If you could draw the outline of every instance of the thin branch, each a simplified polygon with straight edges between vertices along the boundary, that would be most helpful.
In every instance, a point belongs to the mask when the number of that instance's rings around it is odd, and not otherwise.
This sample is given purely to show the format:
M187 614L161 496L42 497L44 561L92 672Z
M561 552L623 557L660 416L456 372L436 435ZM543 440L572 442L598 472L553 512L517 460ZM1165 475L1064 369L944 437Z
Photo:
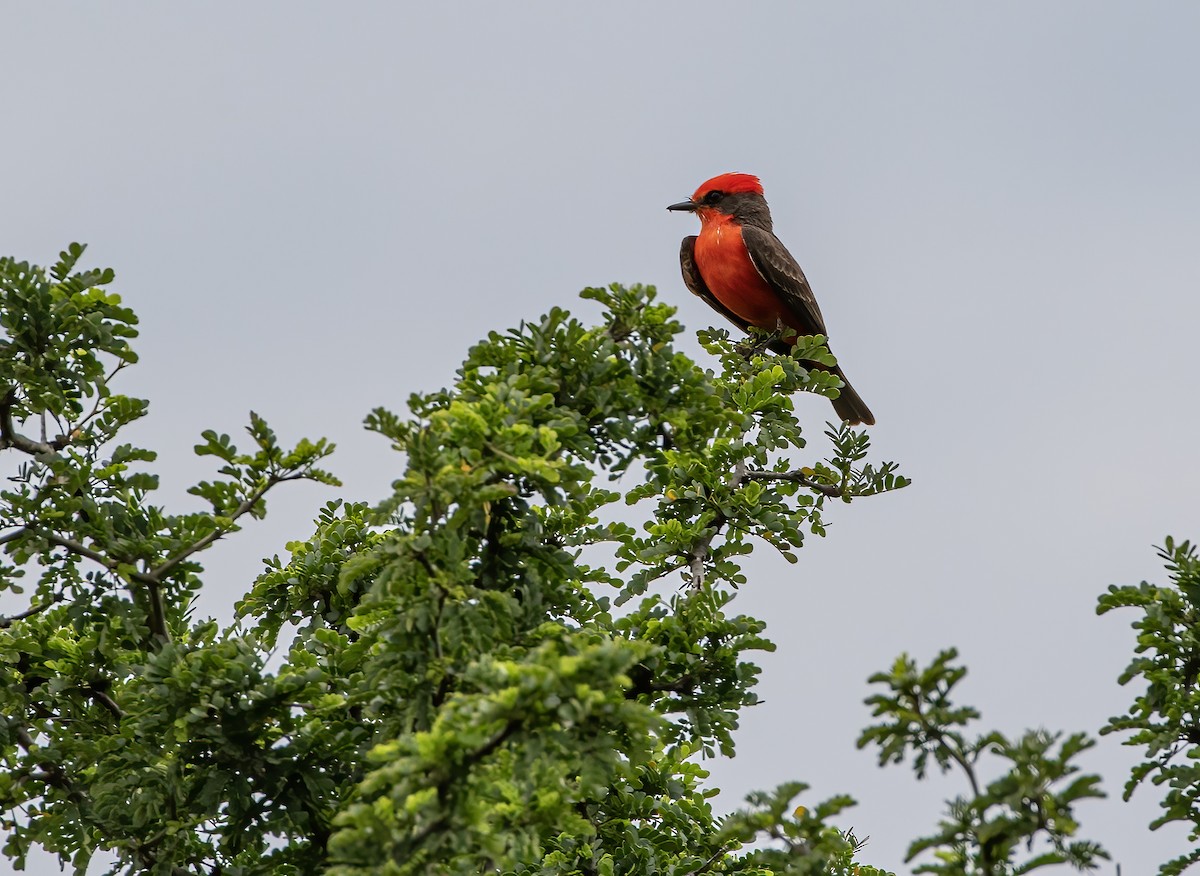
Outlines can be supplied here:
M16 615L4 617L0 615L0 630L7 628L17 621L36 615L62 601L63 597L61 594L56 594L50 601L38 606L32 607L26 611Z
M705 581L705 563L708 558L713 540L721 531L729 518L718 508L711 525L686 556L692 580L690 587L694 590L699 589ZM747 476L744 464L740 459L735 465L728 485L731 491L736 491Z
M917 716L919 724L926 734L962 768L972 789L973 794L977 799L982 793L973 766L967 759L965 754L957 746L953 746L947 741L947 737L940 728L932 724L922 710L920 696L913 692L912 697L914 714Z
M83 689L86 694L96 702L108 710L116 719L121 720L123 717L123 712L113 699L103 690L93 684Z
M745 473L745 480L764 481L782 481L793 482L827 496L837 498L843 497L844 493L841 487L821 483L804 475L802 470L783 472L753 470Z
M699 540L687 555L689 569L692 579L691 585L692 589L698 589L703 585L705 578L705 563L707 559L713 538L718 534L724 521L714 521L714 525L706 531L705 535ZM722 513L720 517L725 517Z
M148 624L151 634L156 636L164 642L171 642L170 630L167 625L165 607L162 597L160 585L158 581L147 582L147 593L149 605L149 613Z
M706 861L697 868L689 872L686 876L699 876L706 871L723 855L728 851L726 847L722 846Z
M157 584L165 574L192 555L203 550L229 531L218 528L166 560L147 574ZM253 508L272 487L284 481L298 479L294 477L282 477L272 474L263 485L252 492L229 516L230 521L235 521Z
M149 605L149 613L148 624L152 635L168 643L172 639L166 623L165 607L161 595L161 585L159 579L151 573L146 573L130 568L127 574L130 578L146 586ZM121 560L105 556L75 540L64 537L52 532L41 533L50 543L61 547L77 555L93 560L110 571L116 571L118 566L123 564ZM123 565L133 565L127 562Z
M46 784L61 790L75 803L83 803L86 798L58 764L47 760L37 762L38 766L44 771ZM27 755L34 757L34 750L36 744L24 726L18 724L12 728L15 738Z
M0 536L0 545L2 545L19 538L30 530L28 526L22 526L13 530L13 531Z
M487 742L464 760L459 769L466 771L495 751L522 726L519 720L511 720ZM444 812L428 823L411 837L406 844L399 846L393 854L395 861L403 860L402 855L408 856L422 845L431 835L445 827L451 820L450 812ZM456 776L451 775L438 783L437 788L439 800L447 793Z
M161 587L163 577L190 556L208 547L229 530L215 529L147 572L132 569L128 570L128 577L146 586L149 605L149 616L148 621L151 633L164 641L170 641L170 633L167 625L165 606L162 598ZM111 571L115 571L119 565L133 565L116 558L108 557L76 540L53 533L34 530L52 544L63 548L79 556L90 559ZM245 498L230 516L230 520L235 520L250 512L268 491L277 484L289 480L299 479L303 475L285 476L271 475L262 485ZM4 535L4 541L17 537L18 533ZM4 413L0 410L0 423Z
M77 555L94 561L111 571L115 571L119 565L132 565L117 558L107 557L99 552L90 548L76 540L64 537L52 532L43 532L34 530L35 533L44 537L52 544L63 548ZM157 584L158 580L149 574L133 569L128 572L129 576L140 583L147 584Z
M0 449L12 447L30 455L37 455L56 452L56 448L48 443L40 442L23 435L15 430L12 411L16 403L18 391L16 386L10 386L0 401Z
M111 395L97 392L97 399L91 411L77 422L73 426L68 432L68 435L80 429L100 413L103 403L112 397ZM102 379L101 386L106 389L108 385L113 379L129 362L122 360L114 367L114 369Z

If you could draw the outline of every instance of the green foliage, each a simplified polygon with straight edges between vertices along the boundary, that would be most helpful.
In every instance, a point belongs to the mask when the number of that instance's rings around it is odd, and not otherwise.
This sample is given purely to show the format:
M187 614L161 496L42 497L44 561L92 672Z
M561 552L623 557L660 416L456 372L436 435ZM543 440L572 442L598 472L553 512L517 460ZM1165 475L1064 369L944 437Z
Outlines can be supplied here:
M953 663L958 653L953 648L939 653L928 667L922 668L903 654L888 672L874 674L869 680L888 689L865 700L881 722L865 729L858 742L859 747L878 746L880 766L911 760L918 779L926 777L931 760L943 773L957 768L969 784L970 794L952 800L935 833L911 843L906 861L931 851L936 861L921 864L914 872L959 876L1013 876L1054 864L1067 863L1080 870L1096 868L1109 855L1095 842L1071 840L1078 828L1073 809L1077 801L1104 796L1095 775L1081 775L1071 759L1096 744L1082 732L1065 737L1034 729L1013 740L994 730L970 739L965 730L980 714L972 707L955 705L950 695L967 671ZM990 771L998 776L986 782L982 772L984 754L991 755Z
M1170 585L1113 586L1099 599L1098 614L1121 608L1135 608L1142 614L1131 624L1137 632L1136 656L1118 679L1123 686L1136 678L1147 685L1124 715L1112 717L1101 733L1129 733L1123 744L1145 748L1145 760L1134 768L1123 792L1127 800L1145 780L1166 789L1161 805L1163 814L1151 823L1152 830L1176 820L1191 825L1190 840L1200 841L1200 632L1200 557L1195 546L1187 541L1178 544L1169 536L1159 554L1170 576ZM1200 847L1162 865L1160 874L1174 876L1200 860Z
M297 731L285 697L317 681L263 672L264 653L250 640L190 623L190 604L200 585L198 554L238 527L239 517L263 515L265 494L280 482L301 479L337 484L317 463L333 449L321 440L284 450L261 417L250 417L254 453L240 455L226 437L207 432L198 452L222 459L221 477L191 490L211 503L212 511L171 515L149 501L158 479L143 468L156 454L118 441L119 431L147 412L147 403L111 392L114 375L137 359L130 345L137 319L107 287L114 278L110 269L72 273L84 249L73 244L50 270L0 258L0 450L17 454L13 472L0 495L0 588L22 593L19 581L28 571L38 575L28 610L0 621L0 807L10 814L5 851L20 864L30 844L38 843L83 870L95 849L115 850L128 868L171 872L165 862L220 854L230 861L261 852L281 817L312 828L318 808L290 791L307 765L291 746L328 746L334 739ZM228 827L222 837L206 840L217 817ZM280 806L257 800L266 790ZM251 821L262 825L257 831L240 832Z
M0 809L7 813L7 853L19 862L35 843L84 871L94 852L115 853L114 872L205 873L797 874L878 872L854 863L860 842L830 823L853 801L844 797L788 812L797 784L751 798L749 810L722 821L714 813L699 756L732 752L739 712L756 703L754 652L772 649L761 620L726 613L735 588L746 583L739 562L758 540L793 560L806 535L826 533L828 505L903 487L893 465L868 463L865 433L832 429L828 451L798 467L793 457L807 447L792 408L799 393L835 394L838 379L786 357L744 355L719 331L703 337L720 370L709 372L672 347L681 328L650 287L588 289L583 295L605 308L604 321L589 328L560 310L472 347L451 388L410 398L406 416L379 409L366 422L403 454L404 472L378 507L333 501L321 509L312 538L290 544L287 561L275 557L237 605L239 622L226 629L190 618L205 548L265 510L265 494L287 480L337 481L316 465L333 449L321 440L283 448L265 422L252 413L247 451L209 430L194 449L218 462L218 476L191 489L207 510L176 516L151 504L153 452L117 443L119 429L146 412L146 404L110 393L110 380L132 354L133 316L106 290L112 272L70 273L83 249L74 246L51 272L3 261L1 447L20 457L18 477L3 491L0 580L13 587L27 570L39 575L28 611L0 621ZM806 338L796 355L824 362L824 338ZM27 437L40 424L53 423L59 438Z
M725 821L722 828L723 835L733 842L750 843L761 837L769 838L775 844L755 849L744 856L746 862L762 867L764 872L800 876L882 876L882 871L855 863L853 859L866 843L856 838L852 830L839 830L826 822L856 804L853 799L844 795L821 802L811 810L803 806L791 806L795 798L808 789L803 783L789 781L770 793L756 792L747 797L750 808L737 812Z

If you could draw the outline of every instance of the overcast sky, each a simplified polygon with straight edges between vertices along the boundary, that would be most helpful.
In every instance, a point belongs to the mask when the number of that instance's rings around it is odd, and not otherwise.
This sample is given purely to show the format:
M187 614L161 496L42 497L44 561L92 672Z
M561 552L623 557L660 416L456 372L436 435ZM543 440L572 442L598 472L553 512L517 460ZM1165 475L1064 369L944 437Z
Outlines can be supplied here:
M697 230L694 217L664 211L711 175L735 169L761 176L780 236L806 269L844 366L880 423L872 430L878 458L898 460L915 484L901 493L834 509L829 538L811 542L795 567L760 549L736 608L768 619L778 651L765 660L764 704L745 715L738 758L712 767L728 809L748 790L798 778L815 786L803 803L846 791L862 801L845 822L871 838L865 860L901 871L906 843L933 828L956 779L917 784L905 767L881 771L852 743L868 719L866 677L906 650L923 659L956 644L971 669L960 696L984 711L984 728L1095 730L1133 697L1114 680L1131 656L1133 614L1094 617L1095 598L1110 584L1162 578L1152 547L1168 533L1200 538L1196 503L1200 202L1200 6L1177 3L692 3L516 4L24 4L3 11L0 251L46 264L72 239L90 243L89 262L116 268L118 290L142 318L141 365L122 376L119 391L152 399L136 438L159 451L165 499L179 510L199 507L183 490L213 469L189 455L201 429L236 432L256 409L287 439L327 434L340 448L332 463L350 499L382 499L403 461L359 425L373 405L403 409L408 393L445 386L471 342L559 304L595 319L579 288L614 281L655 283L691 332L718 322L679 280L678 239ZM1084 763L1104 775L1111 800L1080 805L1083 836L1102 841L1131 876L1187 849L1182 829L1148 833L1159 789L1119 801L1134 751L1107 737ZM337 491L303 484L275 498L270 518L206 554L209 586L201 610L226 619L267 556L311 532L310 519ZM830 407L815 397L799 401L817 435Z

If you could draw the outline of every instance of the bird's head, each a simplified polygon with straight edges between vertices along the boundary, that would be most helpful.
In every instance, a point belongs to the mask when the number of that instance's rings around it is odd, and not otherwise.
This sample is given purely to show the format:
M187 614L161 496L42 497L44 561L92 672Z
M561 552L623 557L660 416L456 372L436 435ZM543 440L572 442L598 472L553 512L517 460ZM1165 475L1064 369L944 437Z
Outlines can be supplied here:
M733 219L742 224L753 224L771 230L771 219L760 180L755 176L743 173L725 173L710 179L700 185L689 200L670 205L667 210L695 212L703 223Z

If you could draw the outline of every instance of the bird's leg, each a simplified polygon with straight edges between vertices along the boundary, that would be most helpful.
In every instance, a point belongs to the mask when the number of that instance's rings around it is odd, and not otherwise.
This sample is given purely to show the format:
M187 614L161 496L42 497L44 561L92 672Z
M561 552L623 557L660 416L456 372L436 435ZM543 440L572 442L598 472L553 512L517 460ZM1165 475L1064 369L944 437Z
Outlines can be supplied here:
M756 339L748 338L742 343L738 345L737 350L748 360L766 351L771 344L782 338L786 327L781 319L777 319L777 325L774 331L760 336Z

